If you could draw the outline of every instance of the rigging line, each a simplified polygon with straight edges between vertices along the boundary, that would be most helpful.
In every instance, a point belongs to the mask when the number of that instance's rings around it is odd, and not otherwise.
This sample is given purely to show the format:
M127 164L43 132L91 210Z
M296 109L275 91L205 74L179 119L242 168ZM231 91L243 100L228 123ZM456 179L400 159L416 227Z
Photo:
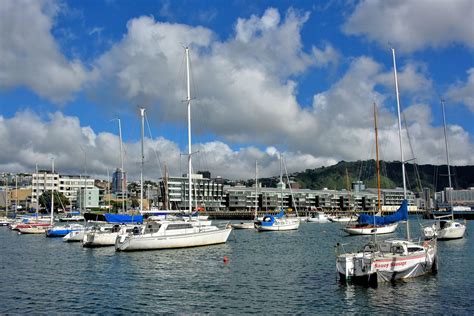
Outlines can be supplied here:
M418 187L418 192L421 192L422 190L422 186L420 178L418 171L417 164L416 156L415 156L412 144L411 139L409 132L408 126L406 118L405 113L403 113L403 121L405 128L411 153L414 160L413 164L415 177L415 180Z
M158 166L158 167L160 171L161 178L163 178L163 173L161 161L159 157L159 155L157 151L154 147L152 147L153 153L154 151L155 156ZM145 115L145 121L147 125L148 131L151 139L153 140L153 136L152 135L151 130L147 116L146 112Z
M288 172L285 160L283 158L281 159L284 167L288 184L289 189L290 191L292 203L295 209L296 216L298 217L298 212L296 203L294 197L291 185L288 174ZM283 200L283 195L282 198Z

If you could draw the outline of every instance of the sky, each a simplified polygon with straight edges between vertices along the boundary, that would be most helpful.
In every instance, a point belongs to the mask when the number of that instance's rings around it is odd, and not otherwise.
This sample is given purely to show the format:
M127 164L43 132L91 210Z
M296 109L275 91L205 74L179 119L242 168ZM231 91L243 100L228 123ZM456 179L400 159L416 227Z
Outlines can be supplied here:
M193 171L209 170L212 175L233 179L253 179L257 160L259 177L278 175L280 153L289 173L335 164L340 161L375 159L375 142L373 104L377 104L380 157L386 161L400 160L397 111L392 52L395 48L403 127L402 140L405 159L423 164L446 164L441 99L445 102L449 158L452 165L474 165L474 0L359 1L347 0L323 1L250 1L245 0L213 1L94 0L74 1L46 0L1 0L0 5L0 172L32 172L37 164L40 169L50 168L52 157L57 171L105 178L121 165L118 118L122 126L125 168L131 181L139 177L141 140L139 107L146 109L144 178L155 181L162 176L166 165L170 174L177 176L187 172L187 129L185 47L189 47L191 64Z

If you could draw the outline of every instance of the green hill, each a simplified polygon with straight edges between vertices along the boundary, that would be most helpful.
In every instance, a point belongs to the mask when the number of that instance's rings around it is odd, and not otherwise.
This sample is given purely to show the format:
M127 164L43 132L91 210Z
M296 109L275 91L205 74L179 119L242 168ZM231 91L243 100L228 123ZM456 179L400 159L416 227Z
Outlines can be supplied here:
M302 172L297 172L290 175L291 179L299 184L301 188L316 189L343 189L348 187L347 182L350 183L360 180L364 182L367 187L377 187L376 172L376 164L375 160L368 160L366 161L347 162L342 161L332 166L309 169ZM439 191L448 186L447 165L438 166L432 165L415 165L418 171L420 182L422 187L428 187ZM387 162L381 161L380 163L382 188L394 188L403 186L400 162ZM474 187L474 166L452 166L451 169L453 185L455 189ZM406 164L407 184L407 188L416 192L420 191L416 175L414 164ZM278 177L260 179L263 186L275 186L278 181ZM348 181L346 175L346 168L349 179Z

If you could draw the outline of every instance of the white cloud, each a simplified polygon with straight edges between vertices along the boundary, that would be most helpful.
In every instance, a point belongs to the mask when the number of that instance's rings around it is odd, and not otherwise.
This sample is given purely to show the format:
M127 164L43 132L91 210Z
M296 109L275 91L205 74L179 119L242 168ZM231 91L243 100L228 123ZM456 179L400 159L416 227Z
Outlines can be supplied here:
M458 43L474 49L474 29L473 25L474 17L474 2L470 0L458 0L454 1L434 0L402 1L364 0L357 4L354 11L343 26L343 30L346 34L366 36L369 40L378 42L382 46L392 45L404 51L409 52L431 47L436 48Z
M312 48L312 52L315 58L315 63L318 67L322 67L326 66L330 64L337 65L341 56L341 55L331 44L327 43L323 49L319 49L315 47Z
M51 34L51 30L53 26L53 19L59 9L54 1L5 0L0 2L0 89L7 89L19 86L26 86L39 95L56 103L63 103L72 99L74 93L80 90L82 85L87 80L87 73L80 61L76 60L69 61L62 55L56 42Z
M453 85L448 89L447 96L453 100L464 104L474 113L474 68L471 68L467 71L468 75L467 81L465 83L459 82Z

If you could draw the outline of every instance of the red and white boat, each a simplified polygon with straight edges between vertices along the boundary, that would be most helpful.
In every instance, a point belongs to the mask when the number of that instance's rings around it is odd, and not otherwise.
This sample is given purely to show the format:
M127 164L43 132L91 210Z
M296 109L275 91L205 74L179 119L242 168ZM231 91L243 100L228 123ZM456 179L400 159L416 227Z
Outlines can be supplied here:
M379 242L373 242L366 244L361 251L352 253L345 253L337 256L336 267L342 281L350 281L356 283L361 283L371 285L376 285L381 282L388 282L403 279L417 277L424 274L437 272L437 243L435 239L421 243L417 243L405 240L394 240Z
M17 230L19 231L19 234L45 234L47 230L51 228L52 227L50 224L46 224L46 225L42 223L40 224L28 224L17 226Z

